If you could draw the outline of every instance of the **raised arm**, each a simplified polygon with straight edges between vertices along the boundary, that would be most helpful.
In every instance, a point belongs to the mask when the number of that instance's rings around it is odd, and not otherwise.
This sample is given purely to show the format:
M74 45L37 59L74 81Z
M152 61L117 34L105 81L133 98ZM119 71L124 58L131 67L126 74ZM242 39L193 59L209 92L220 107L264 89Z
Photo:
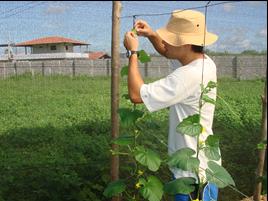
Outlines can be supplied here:
M129 58L128 78L128 91L130 98L130 100L134 103L143 103L143 102L140 95L140 90L143 83L144 85L144 82L138 68L138 58L137 53L135 54L131 54L131 56ZM124 41L124 45L126 48L127 49L131 51L137 51L138 49L138 39L133 32L127 32L125 35Z
M156 32L152 30L148 23L142 20L137 20L135 23L135 28L137 32L138 35L141 36L147 37L153 45L157 52L164 56L165 56L165 51L166 51L163 44L163 41Z

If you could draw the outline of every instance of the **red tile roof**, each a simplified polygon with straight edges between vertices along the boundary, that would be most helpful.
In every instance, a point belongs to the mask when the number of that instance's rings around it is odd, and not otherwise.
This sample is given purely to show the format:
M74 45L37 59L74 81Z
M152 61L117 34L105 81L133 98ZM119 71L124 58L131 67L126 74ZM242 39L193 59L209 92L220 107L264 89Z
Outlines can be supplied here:
M30 46L34 45L49 44L66 43L70 43L74 45L88 45L88 43L83 42L67 38L57 36L54 36L50 37L46 37L32 40L24 42L18 43L17 42L16 46Z
M89 59L94 60L104 58L110 58L110 56L104 52L90 52L92 53L88 53L88 55Z

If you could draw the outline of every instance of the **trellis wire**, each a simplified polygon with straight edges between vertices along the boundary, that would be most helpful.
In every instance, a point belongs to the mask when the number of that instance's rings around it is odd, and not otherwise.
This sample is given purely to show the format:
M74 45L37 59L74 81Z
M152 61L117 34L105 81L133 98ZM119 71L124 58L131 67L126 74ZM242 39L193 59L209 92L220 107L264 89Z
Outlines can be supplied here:
M128 18L133 18L135 15L135 17L142 16L154 16L169 15L173 13L177 13L182 12L186 10L195 9L199 9L207 7L215 6L223 4L231 3L242 2L240 1L233 1L235 2L225 1L227 2L222 2L208 5L204 6L200 6L196 7L186 8L179 11L173 12L160 13L150 14L139 14L124 16L120 17L121 19Z

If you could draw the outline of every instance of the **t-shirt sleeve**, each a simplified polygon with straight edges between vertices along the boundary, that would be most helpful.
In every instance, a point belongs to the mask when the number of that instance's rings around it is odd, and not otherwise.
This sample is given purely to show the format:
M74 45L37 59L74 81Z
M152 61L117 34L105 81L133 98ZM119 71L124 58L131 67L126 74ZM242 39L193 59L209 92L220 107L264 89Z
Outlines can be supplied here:
M141 86L140 93L142 99L145 105L150 112L156 111L170 106L183 101L184 99L188 97L188 94L184 84L184 79L182 75L178 75L174 73L173 73L164 78L149 84L144 84Z

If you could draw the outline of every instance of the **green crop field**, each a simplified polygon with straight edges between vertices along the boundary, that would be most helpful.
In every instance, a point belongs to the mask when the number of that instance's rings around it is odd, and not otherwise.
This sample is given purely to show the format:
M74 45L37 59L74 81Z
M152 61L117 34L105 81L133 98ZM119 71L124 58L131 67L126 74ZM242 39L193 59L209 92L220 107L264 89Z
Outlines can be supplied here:
M72 78L65 76L58 76L48 77L24 75L0 81L0 201L64 201L68 200L77 201L92 201L105 200L102 193L109 181L110 167L110 142L111 138L110 111L111 80L107 77L88 77L84 76ZM214 126L214 133L220 136L220 144L223 160L223 165L233 177L239 190L248 195L252 195L254 176L257 165L257 152L256 147L260 133L261 111L261 101L260 96L263 92L264 84L263 80L241 81L229 79L220 79L218 83L218 95L224 99L230 106L233 112L229 109L221 99L217 99ZM167 152L166 148L159 144L155 136L167 142L168 122L168 110L163 110L151 114L151 120L159 125L161 129L148 130L144 143L161 152ZM220 191L221 201L236 201L242 197L228 187ZM127 93L126 79L121 79L120 96ZM130 167L122 159L120 176L124 174L124 170ZM123 97L120 101L121 106L131 105ZM169 176L168 170L161 170L165 176ZM137 106L145 110L143 105Z

